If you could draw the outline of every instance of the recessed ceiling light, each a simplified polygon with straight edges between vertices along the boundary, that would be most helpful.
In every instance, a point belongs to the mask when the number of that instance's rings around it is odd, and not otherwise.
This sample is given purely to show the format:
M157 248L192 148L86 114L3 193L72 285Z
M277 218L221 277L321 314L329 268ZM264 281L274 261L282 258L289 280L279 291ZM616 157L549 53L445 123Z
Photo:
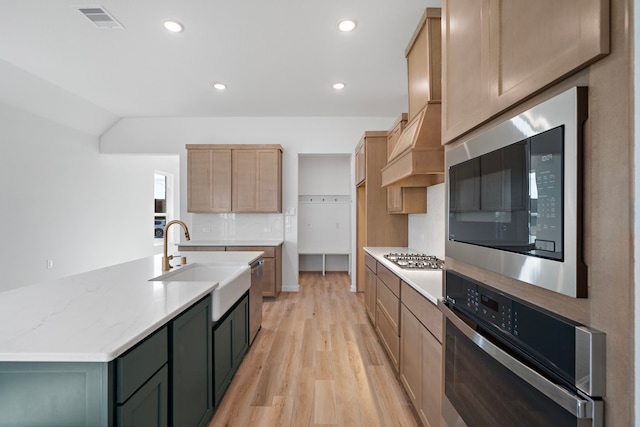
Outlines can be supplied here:
M345 85L344 83L334 83L332 87L337 90L341 90L344 89Z
M217 82L215 82L212 84L213 88L214 88L218 90L223 90L227 88L227 86L225 84Z
M163 22L164 27L169 31L172 32L179 32L183 31L184 27L182 24L176 21L168 20L167 20Z
M356 26L356 22L352 20L350 20L344 19L346 20L342 20L338 23L338 27L340 31L347 32L354 30Z

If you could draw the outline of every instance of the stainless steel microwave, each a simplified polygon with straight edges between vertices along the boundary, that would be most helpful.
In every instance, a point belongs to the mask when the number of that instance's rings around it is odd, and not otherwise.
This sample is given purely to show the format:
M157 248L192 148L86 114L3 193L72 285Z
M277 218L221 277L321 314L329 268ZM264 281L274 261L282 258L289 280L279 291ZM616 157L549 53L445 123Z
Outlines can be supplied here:
M537 286L574 297L587 297L586 269L582 257L582 128L587 116L587 87L574 87L484 132L465 141L446 152L447 184L447 227L446 256Z

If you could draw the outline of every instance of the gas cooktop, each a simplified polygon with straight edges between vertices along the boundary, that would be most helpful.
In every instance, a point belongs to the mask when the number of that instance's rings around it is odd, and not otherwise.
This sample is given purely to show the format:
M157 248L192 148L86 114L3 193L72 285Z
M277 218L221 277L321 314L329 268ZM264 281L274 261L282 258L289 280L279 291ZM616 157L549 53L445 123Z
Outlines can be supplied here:
M421 270L439 270L444 268L444 261L434 256L427 255L416 253L390 253L384 255L385 258L402 268L406 269Z

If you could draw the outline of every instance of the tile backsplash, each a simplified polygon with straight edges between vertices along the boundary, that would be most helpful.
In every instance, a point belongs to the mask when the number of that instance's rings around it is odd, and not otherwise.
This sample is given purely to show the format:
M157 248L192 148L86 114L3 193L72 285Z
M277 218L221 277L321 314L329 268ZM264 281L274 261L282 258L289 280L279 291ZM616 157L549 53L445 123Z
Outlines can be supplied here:
M192 214L191 237L195 240L209 240L232 239L242 240L279 239L283 239L283 214L250 214L228 213L222 213L218 214Z

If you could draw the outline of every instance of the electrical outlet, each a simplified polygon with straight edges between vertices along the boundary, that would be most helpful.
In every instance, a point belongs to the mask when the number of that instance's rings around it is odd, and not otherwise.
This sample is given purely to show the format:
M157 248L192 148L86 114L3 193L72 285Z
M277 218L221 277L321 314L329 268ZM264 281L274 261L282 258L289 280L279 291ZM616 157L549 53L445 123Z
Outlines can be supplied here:
M47 260L46 263L46 268L48 269L52 269L53 267L53 260Z
M205 227L201 230L206 233L210 233L211 232L211 228L209 227Z

